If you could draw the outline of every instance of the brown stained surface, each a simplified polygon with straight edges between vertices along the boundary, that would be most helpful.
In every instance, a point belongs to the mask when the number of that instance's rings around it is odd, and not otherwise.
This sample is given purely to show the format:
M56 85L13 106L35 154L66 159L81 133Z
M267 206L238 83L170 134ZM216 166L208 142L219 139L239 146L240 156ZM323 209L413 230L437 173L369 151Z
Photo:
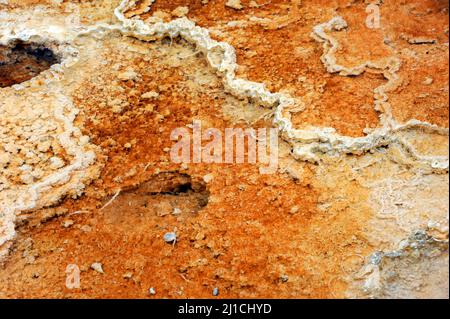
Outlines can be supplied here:
M362 130L366 128L376 128L378 120L377 115L373 108L373 90L377 85L373 83L383 84L383 80L379 75L373 74L367 74L356 78L344 78L337 76L333 76L326 82L323 93L320 94L320 98L308 105L305 111L297 113L293 117L293 122L296 127L303 128L313 125L318 126L327 126L336 128L337 132L343 134L351 136L358 136L363 135ZM346 122L350 111L352 115L352 122Z
M20 7L23 6L25 7L37 5L48 4L50 3L50 1L44 0L8 0L8 6L14 8Z
M366 250L364 243L347 239L359 235L359 221L351 214L331 216L316 209L318 193L308 181L313 172L313 167L307 168L303 182L281 175L260 175L257 167L250 165L192 164L186 169L169 162L164 148L170 145L170 128L186 125L195 117L220 129L229 126L218 110L211 111L211 106L223 99L221 86L215 81L210 82L211 87L202 87L189 82L196 67L202 66L207 77L210 72L202 58L192 58L176 67L168 66L167 51L185 57L185 51L177 52L181 45L164 41L162 53L155 51L146 58L126 52L128 59L122 61L119 71L101 69L101 73L94 72L75 95L77 105L84 110L85 130L104 151L107 158L101 178L88 188L85 196L76 201L68 200L50 210L55 216L42 225L32 219L20 228L20 238L1 276L1 297L122 297L149 298L148 288L155 287L157 298L211 297L214 286L220 288L220 297L265 297L316 298L343 296L347 284L341 278L346 272L341 263L352 263L347 256L349 249ZM102 106L110 94L103 83L115 83L118 72L130 67L140 70L141 80L118 82L129 104L120 115ZM81 289L70 290L65 287L65 267L73 262L81 268ZM142 94L152 90L161 92L150 113L147 106L151 102L138 100ZM120 60L119 49L112 45L104 54L113 66ZM179 239L175 245L165 243L162 237L166 232L176 230ZM102 262L105 274L96 273L89 266L95 262ZM110 205L100 210L119 189L123 190ZM204 183L203 176L213 174L212 182ZM172 215L174 207L182 210L179 215ZM36 216L52 214L42 209ZM74 225L63 227L69 219ZM299 210L292 213L292 206L297 206ZM57 211L67 212L59 218ZM130 150L123 146L131 141ZM190 187L175 187L191 183Z
M284 178L260 178L256 171L244 167L239 169L222 168L210 190L210 205L195 214L185 210L192 205L189 197L182 198L174 195L132 196L126 193L108 208L52 220L40 228L24 227L20 243L30 236L35 244L30 248L18 245L4 275L2 297L56 297L83 298L106 297L149 298L148 289L153 286L157 291L156 298L210 298L213 287L220 287L220 297L259 297L314 298L341 296L346 287L345 282L336 279L347 271L342 264L351 269L355 267L346 255L350 248L348 238L358 234L359 224L349 218L330 218L314 210L316 193L308 186L298 185ZM65 289L65 266L71 263L81 266L81 290ZM67 202L61 207L71 212L96 206L86 199L77 203ZM179 241L173 246L162 241L163 233L175 230ZM161 215L164 206L176 206L184 211L179 216ZM94 262L102 262L106 274L99 274L88 268ZM296 215L288 214L292 204L300 205L301 209ZM65 220L72 220L75 224L67 229L61 226ZM24 256L35 255L37 259L30 263ZM284 284L281 279L285 275L290 278ZM245 185L242 191L235 185ZM123 278L129 273L133 274L131 278Z
M245 19L245 15L276 19L282 17L279 24L283 27L277 28L278 23L271 25L252 24L246 27L233 27L224 29L225 35L223 39L233 45L237 51L239 68L238 75L253 81L265 83L268 88L273 91L284 90L297 97L303 97L307 107L303 113L293 115L293 120L299 127L316 126L334 127L339 133L352 136L362 136L364 127L378 127L378 114L373 108L373 89L381 83L375 77L374 81L363 79L354 84L345 79L330 77L319 58L323 53L322 46L310 37L312 26L328 20L332 15L324 13L328 11L327 6L314 5L310 3L299 5L293 1L273 1L259 8L249 8L239 11L230 8L219 10L224 1L218 1L202 6L197 2L189 6L190 10L188 17L194 18L199 25L211 27L225 24L230 21ZM165 2L155 6L154 10L172 10L182 3ZM320 9L325 12L314 16ZM347 96L350 90L354 98ZM324 16L322 20L317 17Z
M294 96L303 97L305 104L305 111L293 115L293 122L300 128L313 125L335 127L339 133L352 136L358 136L363 135L362 130L367 127L378 127L378 114L373 108L373 89L384 82L378 80L378 76L373 76L357 78L345 78L328 74L320 61L322 50L309 36L307 32L310 28L301 26L293 30L288 27L275 31L266 31L259 27L254 27L248 32L260 34L256 37L247 35L240 30L231 33L234 39L239 39L237 45L238 63L243 66L240 70L239 76L247 76L251 80L266 83L268 88L274 91L284 90Z
M35 46L18 43L12 47L4 47L0 46L0 87L7 87L15 84L19 84L36 76L43 71L49 69L51 65L60 62L52 51L46 48Z
M415 118L423 121L427 121L444 127L448 127L448 83L449 76L448 66L448 52L443 51L441 48L437 48L432 45L420 45L415 47L410 51L404 51L403 59L404 67L400 73L403 79L401 86L392 95L392 99L393 111L395 118L402 122ZM404 104L412 106L403 108L398 106ZM414 74L405 71L409 69L414 69Z
M363 204L368 196L354 180L342 182L341 167L336 167L323 178L333 180L323 189L315 165L305 164L302 178L298 181L287 174L261 175L254 165L190 164L185 167L170 162L167 150L172 144L170 137L172 129L190 124L195 118L222 131L233 124L223 117L222 108L230 98L201 55L192 55L195 49L178 39L146 44L118 36L99 42L104 54L84 59L72 95L74 102L81 112L77 119L79 125L103 151L99 156L104 165L100 178L87 187L85 194L77 200L66 199L54 207L33 212L21 225L10 257L0 271L0 297L115 298L210 298L214 287L219 288L221 298L323 298L344 297L348 287L345 277L362 267L360 256L367 256L373 250L364 234L370 214ZM298 128L310 126L334 127L339 133L354 136L365 135L362 130L379 126L378 113L373 110L373 89L386 82L381 75L368 72L356 77L344 77L327 73L320 59L323 52L322 46L310 37L311 28L332 18L335 9L347 19L350 28L334 34L342 44L337 56L339 63L352 67L369 59L375 61L400 51L403 64L400 74L403 79L402 85L390 95L394 115L400 122L415 118L448 127L448 49L442 48L449 36L423 30L420 18L411 19L411 2L384 1L382 29L364 32L365 6L359 2L332 1L257 1L266 4L259 8L249 8L249 1L242 1L245 7L241 12L224 6L224 0L212 1L205 5L198 0L156 1L149 15L159 10L170 12L179 6L189 6L189 17L202 26L213 28L212 37L231 43L237 50L240 76L266 84L273 91L285 91L296 97L302 97L306 104L305 111L293 114L293 122ZM417 11L433 10L425 16L431 28L448 29L448 22L442 20L448 5L445 1L419 1L414 1ZM247 15L271 18L283 17L281 26L252 24L243 28L224 26L231 20L248 20ZM66 289L66 266L74 263L81 268L81 289ZM411 45L399 37L404 33L413 36L433 36L439 44ZM163 234L174 230L179 238L174 245L163 242ZM136 79L120 80L119 75L130 69L139 74ZM89 268L93 262L102 263L105 274L101 274ZM429 75L435 79L431 85L421 87L422 78ZM142 99L145 92L158 92L158 99ZM419 61L407 56L412 49L420 55ZM395 48L383 43L388 34ZM328 202L333 202L333 213L325 208ZM265 121L259 121L256 126L270 126ZM149 295L149 287L156 289L156 295ZM418 97L422 89L430 96ZM179 214L173 215L174 208L181 209ZM203 180L210 173L212 181Z
M177 0L173 1L156 1L149 13L142 15L143 20L158 11L166 12L170 19L170 12L180 6L189 7L188 17L202 26L220 30L220 35L213 31L212 36L230 43L236 48L240 67L237 74L251 80L264 83L273 91L283 90L303 99L307 106L302 114L294 114L293 121L302 126L324 126L336 128L338 133L351 136L362 136L365 128L379 126L379 113L373 109L373 89L386 81L376 75L369 79L364 76L353 81L329 76L320 60L323 47L309 36L314 25L328 21L334 14L333 9L347 20L349 27L346 31L332 33L341 44L337 55L338 63L348 66L353 66L369 60L374 61L396 55L402 60L402 67L399 73L403 82L397 90L389 94L395 119L402 123L413 118L448 127L448 48L443 45L448 39L448 3L444 1L409 1L405 2L385 1L381 7L381 29L370 29L366 27L366 5L359 3L349 4L344 1L302 1L277 1L261 2L262 6L255 8L250 7L249 1L242 1L244 10L236 10L225 6L225 0L213 1L203 5L200 1ZM249 17L272 19L274 25L254 22L242 27L225 26L231 21L248 21ZM414 37L436 39L438 43L430 45L411 45L406 40ZM427 86L423 84L427 77L433 77L433 84ZM331 98L321 95L325 87L333 88L324 93ZM349 88L354 94L354 98L347 96Z
M384 12L386 24L384 28L387 36L391 40L394 47L399 54L403 64L399 74L403 80L401 87L391 95L391 102L395 118L401 122L414 118L442 126L448 127L449 71L448 30L448 1L417 1L413 2L407 2L395 11L395 3L388 5ZM421 44L411 45L407 41L414 38L435 40L436 44ZM431 84L427 83L427 79L432 79Z
M400 73L403 79L403 85L390 95L394 116L400 123L415 118L448 127L448 44L448 15L448 1L385 1L381 6L381 29L368 29L365 24L367 16L365 4L342 1L302 1L300 6L294 1L260 1L264 5L259 8L252 8L243 0L244 9L239 11L224 7L225 1L212 1L203 6L199 1L179 1L158 1L151 11L161 10L169 12L179 6L187 6L190 10L188 17L205 27L216 27L224 32L223 36L212 35L230 43L237 49L238 61L241 66L239 74L251 80L266 83L271 90L286 90L294 96L306 97L307 109L300 115L294 115L293 120L304 125L333 126L339 133L352 136L362 136L364 128L379 126L378 113L368 106L373 105L372 90L383 82L376 76L367 81L355 79L351 89L356 94L354 99L348 96L348 80L329 77L319 59L323 52L321 45L309 37L313 26L327 21L334 16L333 8L348 21L349 28L344 32L332 32L341 44L337 55L338 63L348 66L354 66L369 60L374 61L398 54L404 48L418 52L417 61L410 62L407 56L400 54L403 64ZM274 19L281 17L291 17L288 13L295 10L296 5L300 9L290 18L282 19L278 30L256 23L243 27L223 27L228 21L245 20L250 16ZM415 37L436 39L437 43L433 45L411 45L405 39ZM427 75L434 78L434 84L427 88L428 95L424 98L418 92L424 89L422 83ZM332 98L321 100L320 91L323 86L333 87ZM301 77L306 77L310 83L305 86ZM356 98L361 102L354 104Z

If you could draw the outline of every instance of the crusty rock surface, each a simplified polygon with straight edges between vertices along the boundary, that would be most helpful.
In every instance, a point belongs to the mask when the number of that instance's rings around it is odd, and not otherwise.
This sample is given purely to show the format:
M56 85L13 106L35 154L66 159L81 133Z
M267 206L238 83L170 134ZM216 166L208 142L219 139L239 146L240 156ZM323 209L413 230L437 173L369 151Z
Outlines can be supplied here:
M0 3L0 54L20 41L38 43L59 55L62 60L27 81L0 89L0 244L3 262L0 269L0 298L34 297L81 298L109 297L148 298L150 286L158 298L210 297L214 289L220 290L220 298L448 298L448 3L431 1L381 2L381 28L368 29L364 2L332 1L182 1L35 1L11 0ZM188 127L196 120L222 131L230 126L279 128L280 166L276 175L261 175L257 164L177 164L169 161L170 131L177 127ZM80 266L82 289L68 289L64 284L68 264ZM177 233L176 245L168 245L163 238L169 232ZM100 261L106 271L100 275L88 269Z

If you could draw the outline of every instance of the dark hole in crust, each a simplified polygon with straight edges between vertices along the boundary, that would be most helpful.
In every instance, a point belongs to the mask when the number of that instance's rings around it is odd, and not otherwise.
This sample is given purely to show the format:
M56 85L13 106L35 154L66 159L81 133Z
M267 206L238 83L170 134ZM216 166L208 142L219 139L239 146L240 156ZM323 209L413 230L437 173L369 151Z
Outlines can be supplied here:
M176 172L164 172L155 175L145 182L137 187L130 188L136 192L136 193L150 195L164 194L173 195L180 195L184 193L194 192L195 193L207 193L206 184L202 181L198 180L194 180L190 175Z
M0 87L7 87L27 81L35 77L44 71L48 69L53 65L61 62L60 57L55 54L51 49L39 44L18 42L11 46L0 46Z
M187 174L176 172L163 172L150 177L147 181L136 186L128 187L122 190L118 196L103 211L116 223L124 222L126 216L143 214L146 216L161 216L170 215L176 207L183 212L180 216L187 216L191 213L196 213L200 211L208 205L210 193L205 182L199 178L195 178ZM111 200L111 197L105 199L105 203Z
M204 207L208 204L210 195L206 185L202 180L194 179L189 175L176 172L165 172L156 175L146 182L129 191L133 192L137 195L152 196L160 196L169 195L194 199L194 197L198 206L198 210Z

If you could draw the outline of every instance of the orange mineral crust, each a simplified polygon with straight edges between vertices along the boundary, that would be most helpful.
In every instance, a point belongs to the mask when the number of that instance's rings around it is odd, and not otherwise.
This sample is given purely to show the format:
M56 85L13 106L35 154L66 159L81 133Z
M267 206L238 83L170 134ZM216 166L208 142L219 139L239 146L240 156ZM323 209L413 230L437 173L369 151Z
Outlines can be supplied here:
M448 1L433 0L389 1L255 0L184 0L30 1L0 0L0 298L303 298L449 298L448 289L448 155ZM174 144L180 146L181 132L187 141L183 160L175 160ZM206 161L206 149L215 153L214 161ZM265 160L260 151L267 145ZM227 143L228 133L236 133Z

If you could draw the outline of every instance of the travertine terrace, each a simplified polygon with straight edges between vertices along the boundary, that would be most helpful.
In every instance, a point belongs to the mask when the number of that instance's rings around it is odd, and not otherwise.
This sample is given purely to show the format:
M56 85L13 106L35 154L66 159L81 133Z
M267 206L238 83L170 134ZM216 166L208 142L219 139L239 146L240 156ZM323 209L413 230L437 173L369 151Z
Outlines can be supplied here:
M449 89L448 0L383 1L261 0L139 0L74 1L60 0L0 0L0 298L210 298L215 287L223 298L448 298L448 166L448 105ZM260 164L177 164L169 159L172 129L191 126L194 120L201 120L205 127L277 128L279 139L279 168L275 174L261 174ZM80 286L73 289L66 284L68 264L80 268ZM375 7L380 13L377 27L366 22ZM177 241L170 245L163 240L167 231L176 234Z

